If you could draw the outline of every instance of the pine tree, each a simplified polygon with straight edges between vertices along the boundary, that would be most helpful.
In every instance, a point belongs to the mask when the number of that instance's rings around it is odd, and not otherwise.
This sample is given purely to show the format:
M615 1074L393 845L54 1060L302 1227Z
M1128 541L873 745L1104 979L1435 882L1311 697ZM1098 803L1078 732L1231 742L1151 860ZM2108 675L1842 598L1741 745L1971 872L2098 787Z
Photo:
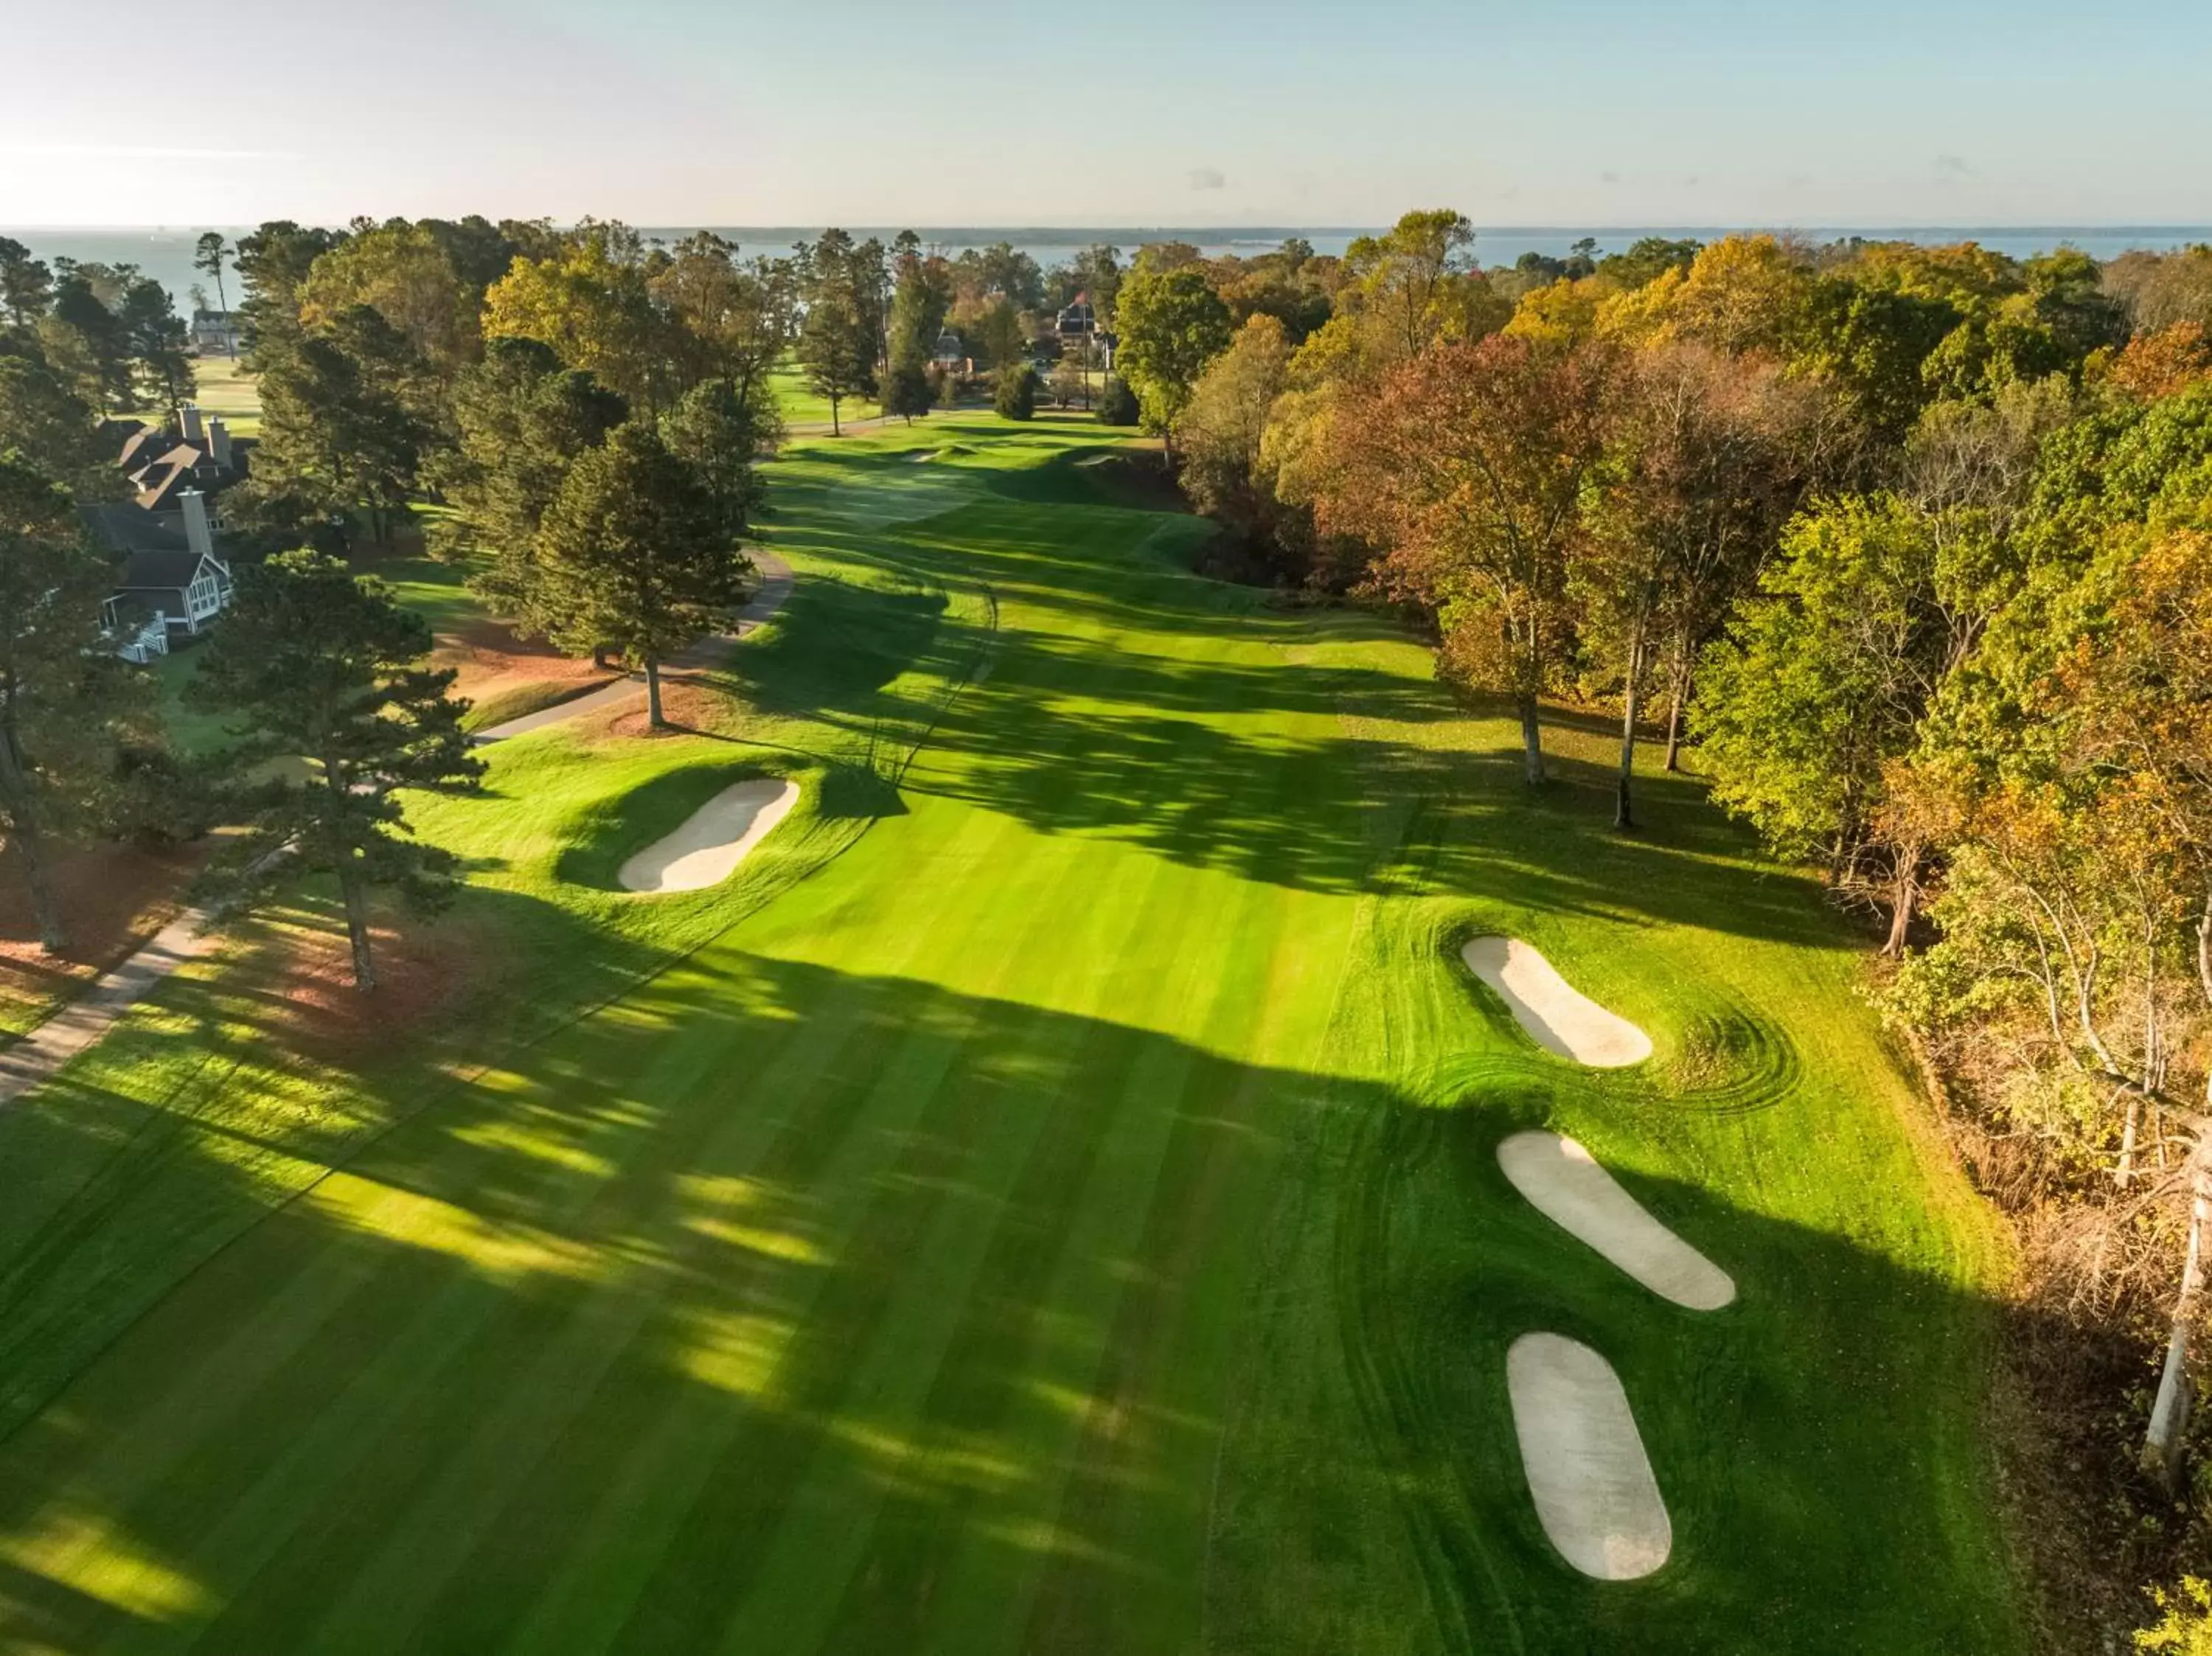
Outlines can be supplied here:
M116 782L119 744L147 716L147 682L101 646L100 606L112 584L106 561L85 544L76 528L70 494L15 450L0 451L0 831L26 886L45 949L51 954L68 946L68 928L52 886L50 863L52 837L94 817Z
M551 618L548 634L558 646L578 653L605 646L645 667L651 725L664 729L659 672L663 660L726 619L742 602L746 561L726 524L724 507L692 465L670 450L652 425L633 421L576 460L540 532L536 612Z
M235 601L214 631L199 672L185 694L187 707L231 714L246 733L221 760L245 810L246 829L210 870L208 889L236 901L260 894L287 866L336 877L345 910L356 990L371 991L376 981L368 925L368 898L374 888L392 889L414 913L432 913L452 900L458 863L450 852L410 840L398 790L468 787L483 773L459 724L469 704L449 695L455 672L420 666L433 643L428 623L397 604L381 581L353 576L341 561L301 549L240 570ZM269 779L272 761L304 761L305 779Z

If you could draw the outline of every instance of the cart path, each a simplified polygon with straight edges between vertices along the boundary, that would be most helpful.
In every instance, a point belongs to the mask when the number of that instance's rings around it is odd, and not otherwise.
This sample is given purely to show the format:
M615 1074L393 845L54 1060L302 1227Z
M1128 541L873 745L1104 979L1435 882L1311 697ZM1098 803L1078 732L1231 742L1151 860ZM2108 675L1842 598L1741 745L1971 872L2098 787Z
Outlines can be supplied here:
M750 635L781 608L796 584L793 570L782 558L767 549L754 549L749 555L763 578L759 589L740 610L730 633L708 635L663 664L669 669L696 669L714 665L726 646ZM582 716L611 712L646 695L643 676L625 676L596 689L473 733L471 740L480 744L513 737Z
M20 1041L0 1052L0 1106L5 1106L42 1083L106 1033L110 1027L177 968L205 951L215 940L206 928L211 917L203 909L186 909L110 972L97 979L88 991L56 1012Z

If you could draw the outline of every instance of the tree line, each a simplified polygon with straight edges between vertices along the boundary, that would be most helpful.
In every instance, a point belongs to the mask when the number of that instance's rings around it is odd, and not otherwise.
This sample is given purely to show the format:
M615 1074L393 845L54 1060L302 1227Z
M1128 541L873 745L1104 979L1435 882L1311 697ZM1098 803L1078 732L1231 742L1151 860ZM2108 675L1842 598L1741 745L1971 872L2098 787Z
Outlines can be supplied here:
M248 479L224 497L238 589L185 691L186 703L222 716L231 740L204 766L167 751L144 681L102 648L100 606L113 577L76 511L119 492L101 416L183 396L191 381L132 358L130 380L77 372L88 332L65 305L82 266L43 283L27 252L2 247L10 313L0 360L0 814L49 948L66 946L68 919L54 907L47 841L95 833L191 836L230 824L202 889L211 900L238 906L302 873L332 877L345 913L359 988L374 985L368 895L380 888L422 912L450 900L456 874L448 857L408 837L398 789L470 786L482 769L469 752L452 671L426 669L430 629L344 555L420 521L431 554L467 563L470 585L521 634L642 670L651 726L664 729L661 664L742 604L749 567L742 549L763 494L757 465L781 434L769 377L791 341L798 294L789 261L753 259L710 234L650 249L625 226L590 222L572 228L471 220L359 221L343 231L267 222L231 248L202 238L211 275L227 259L240 282L246 367L259 379L264 418Z
M396 788L470 786L481 767L468 755L451 674L423 669L430 632L347 558L416 526L432 555L465 564L469 586L520 634L643 673L651 728L665 728L661 664L742 603L748 567L741 549L764 496L759 464L784 434L773 379L791 361L830 403L878 395L887 413L914 417L958 394L932 358L948 325L996 375L1001 410L1026 416L1037 392L1027 358L1052 306L1086 289L1111 306L1119 255L1098 247L1050 273L1005 244L947 258L906 232L889 249L833 229L782 254L750 256L707 232L663 246L617 222L551 223L469 218L359 220L341 228L268 221L232 243L214 231L198 239L193 262L234 311L263 409L248 478L223 498L237 601L216 627L185 699L222 717L233 739L214 761L192 765L167 749L147 683L103 649L99 613L112 571L76 510L121 495L107 416L173 407L194 390L187 335L163 288L131 267L40 261L15 241L0 246L0 825L50 949L67 947L70 921L55 902L50 845L99 834L182 838L233 825L203 889L214 900L244 905L300 872L334 877L349 920L358 986L374 984L368 893L380 887L427 911L451 897L451 864L407 836Z
M1884 1012L1930 1059L1979 1176L2020 1221L2034 1293L2164 1353L2134 1413L2145 1466L2170 1477L2182 1448L2212 1209L2212 247L2097 262L2070 248L2020 261L1978 247L1735 236L1705 246L1659 240L1486 271L1459 215L1423 211L1330 261L1285 253L1254 265L1145 249L1119 295L1122 365L1193 500L1272 579L1389 599L1434 630L1443 677L1516 709L1528 781L1543 780L1542 698L1611 705L1620 719L1615 821L1633 827L1638 743L1656 740L1671 770L1690 752L1717 798L1778 853L1824 869L1837 895L1881 917Z

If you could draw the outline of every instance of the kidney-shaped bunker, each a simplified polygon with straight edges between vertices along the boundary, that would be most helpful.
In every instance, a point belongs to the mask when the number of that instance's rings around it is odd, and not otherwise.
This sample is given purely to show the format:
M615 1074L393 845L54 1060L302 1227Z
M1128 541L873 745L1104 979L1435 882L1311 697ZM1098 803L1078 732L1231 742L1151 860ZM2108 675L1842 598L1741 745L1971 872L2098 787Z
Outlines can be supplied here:
M635 853L623 863L617 877L623 889L641 894L700 890L726 880L743 859L787 814L800 794L797 783L783 778L754 778L740 781L716 794L672 832Z

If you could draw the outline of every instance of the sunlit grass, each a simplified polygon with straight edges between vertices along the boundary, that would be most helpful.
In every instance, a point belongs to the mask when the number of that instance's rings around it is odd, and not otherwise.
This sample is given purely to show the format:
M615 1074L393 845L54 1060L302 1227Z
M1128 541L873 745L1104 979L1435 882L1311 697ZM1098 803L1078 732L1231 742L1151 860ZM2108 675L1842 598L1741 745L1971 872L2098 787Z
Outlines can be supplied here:
M162 1628L202 1649L1701 1651L2010 1652L2018 1646L1979 1425L1997 1247L1857 993L1857 949L1805 878L1761 862L1685 779L1653 779L1639 837L1610 833L1607 731L1559 719L1551 789L1522 791L1511 726L1438 690L1426 652L1371 616L1293 613L1189 573L1202 525L1130 506L1079 459L1110 436L1091 424L961 416L793 447L774 468L769 532L801 574L783 616L732 655L696 731L647 740L583 724L494 746L482 794L407 801L419 833L465 858L469 888L444 920L389 919L444 976L409 1022L349 1043L287 1000L286 949L332 931L330 894L311 889L191 969L0 1135L0 1540L34 1635L66 1649L131 1648ZM1527 1502L1502 1383L1505 1346L1531 1327L1589 1338L1620 1368L1677 1526L1676 1560L1647 1583L1597 1588L1551 1554ZM1738 1305L1701 1320L1653 1301L1515 1198L1493 1163L1498 1137L1539 1120L1571 1132L1741 1284ZM1572 981L1653 1034L1651 1064L1600 1077L1543 1055L1455 964L1472 928L1530 937ZM741 774L794 776L801 804L723 887L647 902L618 891L619 863ZM456 604L442 570L394 568L410 604Z

